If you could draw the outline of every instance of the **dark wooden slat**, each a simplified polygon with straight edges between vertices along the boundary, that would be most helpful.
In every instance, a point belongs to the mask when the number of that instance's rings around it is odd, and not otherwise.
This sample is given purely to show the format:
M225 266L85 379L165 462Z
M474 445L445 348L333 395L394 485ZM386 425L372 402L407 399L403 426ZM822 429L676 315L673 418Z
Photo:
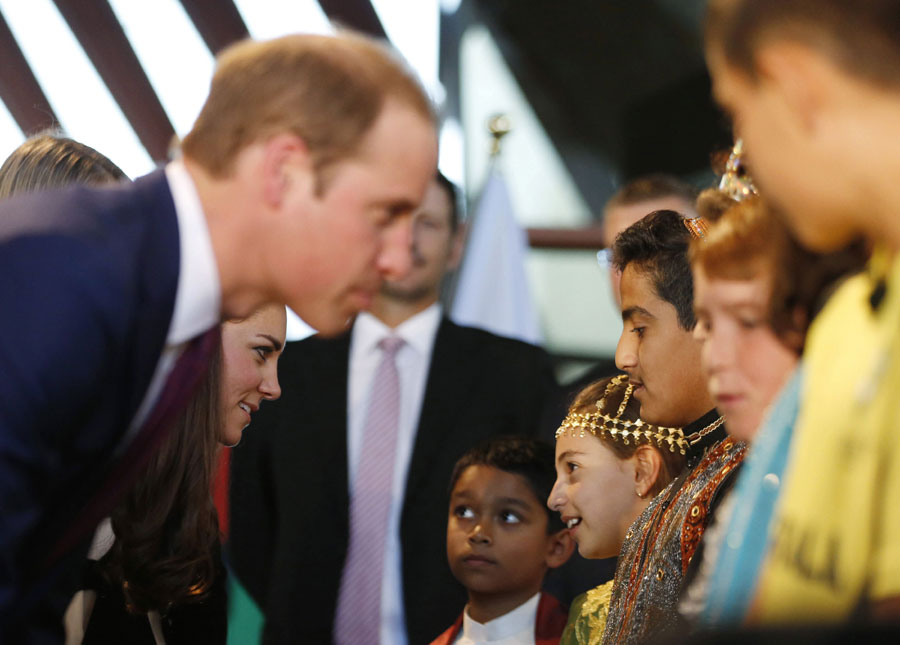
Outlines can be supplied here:
M234 42L248 37L249 33L241 16L234 4L231 0L181 0L182 5L209 49L215 55L222 49Z
M174 129L135 54L122 28L106 0L53 0L117 102L152 159L158 162L166 161L169 146L174 136Z
M18 45L4 18L0 14L0 90L0 96L19 127L28 136L50 127L58 126L59 121L56 116Z
M374 8L369 0L318 0L322 9L332 22L337 23L341 26L350 28L370 35L377 38L387 39L386 33Z
M527 229L529 244L531 248L557 249L579 249L598 250L605 247L601 226L593 226L576 229L561 229L531 228Z

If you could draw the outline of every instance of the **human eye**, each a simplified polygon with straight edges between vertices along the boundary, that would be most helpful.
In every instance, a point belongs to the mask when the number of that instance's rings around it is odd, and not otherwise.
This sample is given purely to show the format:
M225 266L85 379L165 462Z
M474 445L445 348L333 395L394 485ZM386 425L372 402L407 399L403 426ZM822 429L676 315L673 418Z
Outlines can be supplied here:
M474 518L474 512L469 506L463 505L459 505L454 508L453 511L454 516L463 519L470 519Z
M761 323L760 319L754 316L743 316L738 319L738 323L743 329L748 330L752 330L757 328Z
M260 361L262 363L266 362L269 357L273 352L273 348L271 346L261 345L253 348L253 350L257 355L257 357Z
M581 467L577 463L570 461L569 461L565 464L566 468L566 472L571 475L572 474Z
M500 512L500 519L506 524L517 524L522 521L521 516L517 513L513 511L509 510L504 510Z
M632 327L630 331L635 334L640 338L642 338L647 327L643 326L636 325Z

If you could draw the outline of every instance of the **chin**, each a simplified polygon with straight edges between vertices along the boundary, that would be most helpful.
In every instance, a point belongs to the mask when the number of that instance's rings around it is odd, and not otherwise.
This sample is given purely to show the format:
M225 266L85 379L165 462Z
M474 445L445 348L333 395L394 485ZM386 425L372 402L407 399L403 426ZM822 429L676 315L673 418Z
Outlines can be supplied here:
M230 430L225 432L220 436L219 440L222 445L226 447L233 447L239 444L242 437L243 430L236 431Z

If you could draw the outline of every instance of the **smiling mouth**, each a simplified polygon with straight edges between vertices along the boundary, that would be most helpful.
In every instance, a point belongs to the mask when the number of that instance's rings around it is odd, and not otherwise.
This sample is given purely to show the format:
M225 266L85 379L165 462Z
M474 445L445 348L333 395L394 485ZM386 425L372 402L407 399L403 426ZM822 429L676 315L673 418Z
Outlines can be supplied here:
M252 410L251 410L250 406L242 402L238 402L238 407L239 407L248 414L248 416L252 414Z
M567 521L567 527L568 529L572 529L574 528L581 523L582 519L579 517L575 517L577 518L572 518Z

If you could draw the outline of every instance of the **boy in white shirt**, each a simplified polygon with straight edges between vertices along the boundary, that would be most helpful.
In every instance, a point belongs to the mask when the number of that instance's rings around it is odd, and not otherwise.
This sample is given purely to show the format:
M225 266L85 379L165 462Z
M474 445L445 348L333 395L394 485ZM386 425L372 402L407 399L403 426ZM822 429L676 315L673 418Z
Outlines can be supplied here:
M567 619L566 612L556 599L540 590L547 570L563 565L572 553L574 545L558 514L550 512L545 503L555 480L553 447L538 440L510 437L485 442L466 453L457 463L452 476L447 537L448 560L453 574L468 590L469 600L461 617L431 645L533 645L557 645Z

